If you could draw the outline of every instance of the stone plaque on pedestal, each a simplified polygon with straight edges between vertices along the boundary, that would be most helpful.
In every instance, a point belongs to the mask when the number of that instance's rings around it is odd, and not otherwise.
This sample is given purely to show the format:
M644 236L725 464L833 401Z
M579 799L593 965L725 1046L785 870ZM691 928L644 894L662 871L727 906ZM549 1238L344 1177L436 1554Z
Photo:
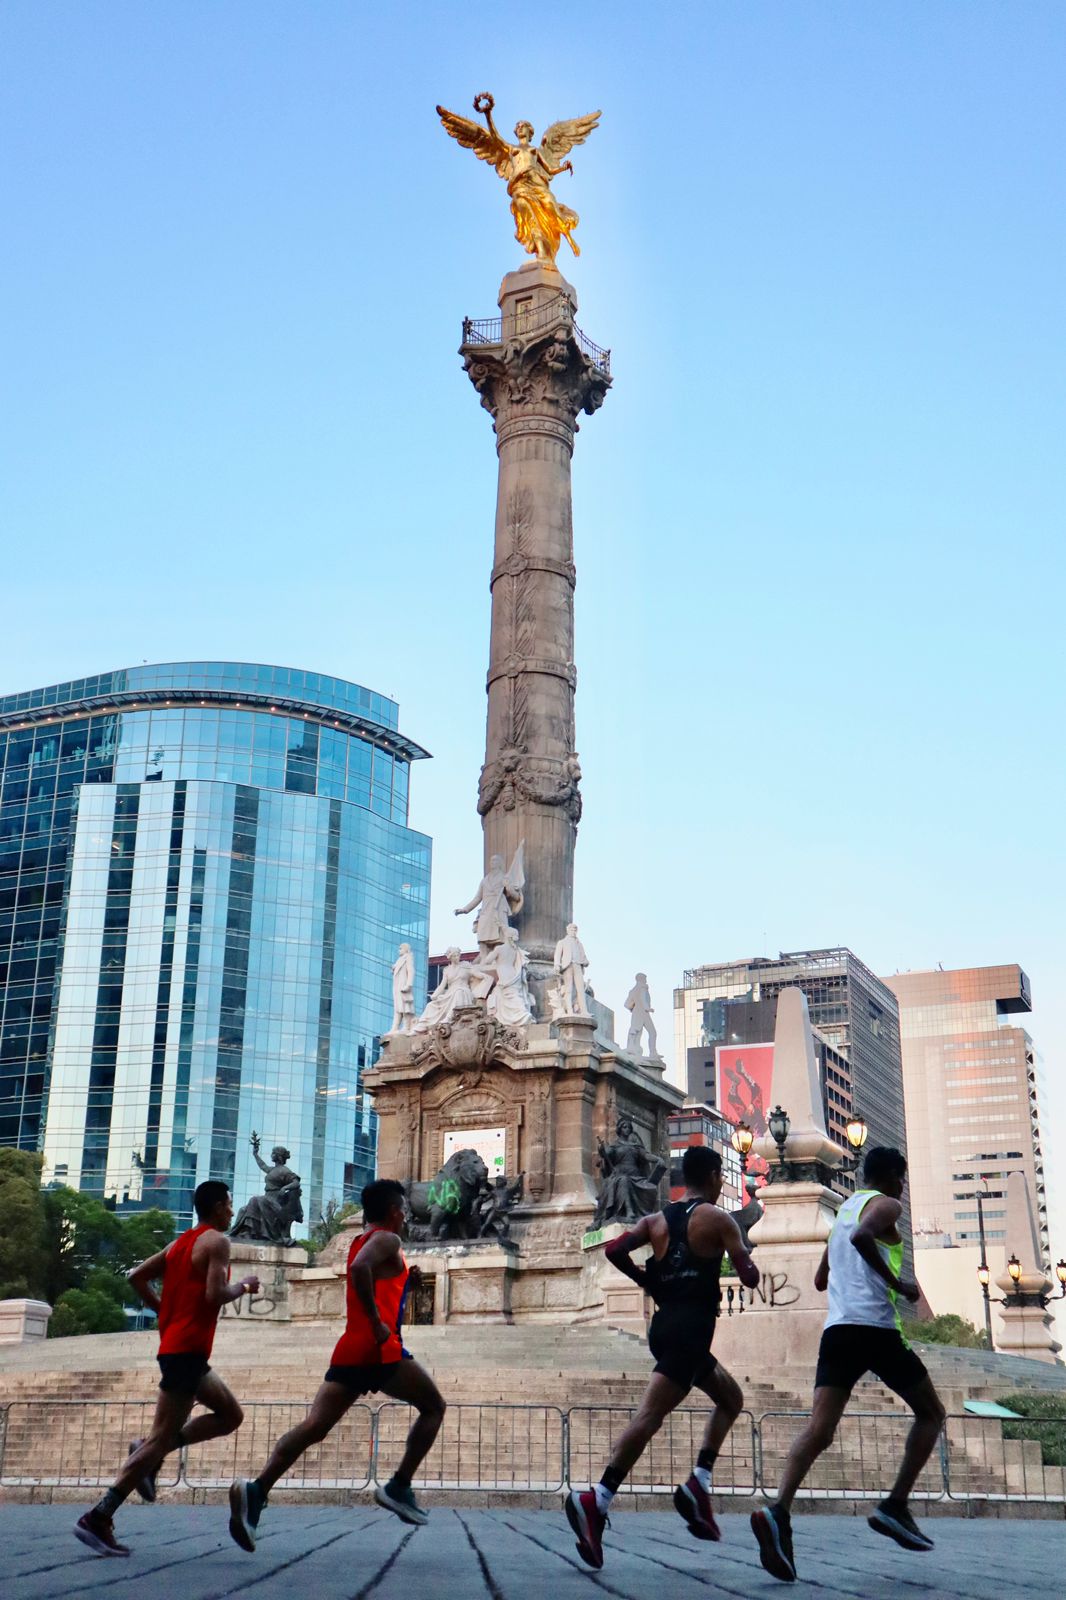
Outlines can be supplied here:
M254 1274L260 1279L259 1293L242 1295L240 1299L223 1306L220 1315L227 1320L241 1320L285 1322L291 1320L290 1287L292 1282L307 1266L307 1252L299 1247L274 1245L241 1239L233 1239L230 1248L231 1282Z

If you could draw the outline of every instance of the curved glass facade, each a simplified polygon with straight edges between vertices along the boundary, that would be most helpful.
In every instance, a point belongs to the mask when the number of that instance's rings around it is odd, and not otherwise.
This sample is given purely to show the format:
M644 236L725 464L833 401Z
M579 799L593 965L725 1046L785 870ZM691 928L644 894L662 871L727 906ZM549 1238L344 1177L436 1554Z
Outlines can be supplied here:
M425 753L398 733L395 703L352 684L286 669L232 664L185 664L112 673L0 700L0 1142L45 1150L47 1175L120 1202L164 1205L187 1220L194 1186L209 1175L225 1178L239 1203L262 1187L249 1142L252 1131L290 1149L310 1222L330 1199L350 1199L373 1172L374 1126L360 1078L391 1015L391 967L399 941L411 943L424 993L431 842L406 827L409 761Z

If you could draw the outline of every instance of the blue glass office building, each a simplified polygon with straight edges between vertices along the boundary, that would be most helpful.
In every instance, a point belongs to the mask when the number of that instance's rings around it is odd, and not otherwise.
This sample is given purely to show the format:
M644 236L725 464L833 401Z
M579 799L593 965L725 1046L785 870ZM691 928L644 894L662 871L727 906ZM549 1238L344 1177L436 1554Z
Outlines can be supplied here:
M427 955L431 841L407 827L409 764L426 753L399 732L396 703L355 684L311 673L249 664L184 663L133 668L0 699L0 1144L44 1150L45 1175L118 1203L162 1205L187 1222L194 1186L208 1176L224 1178L240 1203L263 1186L248 1140L259 1131L265 1152L283 1142L302 1180L309 1223L330 1199L351 1199L374 1172L374 1120L360 1081L391 1018L391 966L401 940L415 952L421 1004Z

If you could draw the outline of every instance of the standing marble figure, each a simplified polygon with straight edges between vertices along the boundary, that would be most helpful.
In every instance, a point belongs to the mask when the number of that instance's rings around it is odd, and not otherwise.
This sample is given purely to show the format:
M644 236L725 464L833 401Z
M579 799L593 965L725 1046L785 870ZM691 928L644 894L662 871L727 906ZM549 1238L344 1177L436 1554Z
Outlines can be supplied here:
M392 969L392 984L394 1011L390 1032L410 1031L415 1018L414 1003L414 960L409 944L401 942L398 955Z
M489 868L482 880L474 897L464 906L456 909L455 916L464 915L479 907L475 925L475 935L482 953L503 942L506 930L510 927L509 917L521 910L524 900L524 849L521 843L516 851L509 868L505 868L504 857L494 854L490 859Z
M533 1021L532 1004L526 977L527 956L519 945L517 931L509 927L505 931L504 941L490 952L479 965L483 971L494 975L495 981L487 1000L487 1011L505 1027L524 1027Z
M627 1051L635 1055L642 1055L642 1034L646 1033L648 1041L647 1056L653 1059L658 1059L656 1028L651 1019L653 1010L646 974L636 973L634 985L626 999L625 1005L631 1014L631 1022L626 1045Z
M589 1016L586 994L585 971L589 962L578 935L577 924L570 923L567 927L566 935L557 942L554 955L554 968L559 977L564 1015Z

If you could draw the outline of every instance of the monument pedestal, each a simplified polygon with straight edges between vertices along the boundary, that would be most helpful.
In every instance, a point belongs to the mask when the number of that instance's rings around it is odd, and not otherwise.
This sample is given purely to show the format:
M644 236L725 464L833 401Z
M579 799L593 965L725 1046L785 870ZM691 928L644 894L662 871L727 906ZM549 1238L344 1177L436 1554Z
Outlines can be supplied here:
M48 1303L26 1298L13 1298L0 1301L0 1344L12 1344L35 1340L44 1340L47 1336L48 1324L52 1314L52 1308Z
M813 1372L827 1310L827 1296L814 1289L814 1277L841 1202L841 1195L817 1182L775 1182L758 1191L765 1209L763 1217L749 1229L754 1260L760 1271L760 1284L742 1313L721 1317L715 1337L715 1350L728 1368L787 1367Z
M444 1254L450 1297L437 1292L435 1317L450 1321L485 1317L486 1285L492 1282L503 1306L503 1320L561 1322L605 1319L609 1283L611 1320L644 1327L643 1308L631 1303L630 1286L603 1263L602 1252L582 1251L582 1240L591 1225L599 1184L598 1143L613 1139L618 1117L628 1116L649 1152L667 1154L667 1114L683 1103L681 1093L601 1038L592 1017L570 1016L516 1033L486 1018L488 1026L441 1025L421 1034L386 1035L380 1061L363 1075L379 1118L378 1174L404 1181L432 1182L445 1163L445 1146L460 1147L465 1135L503 1134L507 1174L525 1173L525 1199L509 1214L514 1249L498 1267L477 1264L488 1259L486 1245L471 1245L457 1269L454 1255ZM408 1259L418 1260L425 1245L407 1247ZM445 1250L463 1247L456 1239Z
M449 1244L432 1245L421 1243L405 1244L404 1253L408 1264L419 1268L425 1280L433 1280L433 1323L509 1324L514 1321L511 1302L511 1292L517 1269L517 1246L493 1241L456 1241Z
M607 1244L627 1231L626 1225L615 1222L604 1227L586 1232L582 1240L582 1248L586 1255L586 1268L593 1277L602 1297L602 1321L621 1330L644 1336L649 1315L654 1308L642 1288L611 1265L604 1254ZM649 1246L634 1253L634 1261L642 1266L651 1254Z
M261 1280L258 1294L246 1295L222 1307L221 1316L228 1319L281 1322L291 1321L290 1291L292 1283L307 1267L307 1252L301 1247L268 1244L242 1238L231 1240L230 1251L231 1282L254 1274Z
M1054 1338L1054 1326L1047 1309L1047 1295L1051 1285L1040 1270L1024 1272L1016 1284L1006 1271L995 1282L1005 1295L999 1308L1000 1328L996 1336L996 1347L999 1352L1057 1364L1058 1353L1062 1347Z

